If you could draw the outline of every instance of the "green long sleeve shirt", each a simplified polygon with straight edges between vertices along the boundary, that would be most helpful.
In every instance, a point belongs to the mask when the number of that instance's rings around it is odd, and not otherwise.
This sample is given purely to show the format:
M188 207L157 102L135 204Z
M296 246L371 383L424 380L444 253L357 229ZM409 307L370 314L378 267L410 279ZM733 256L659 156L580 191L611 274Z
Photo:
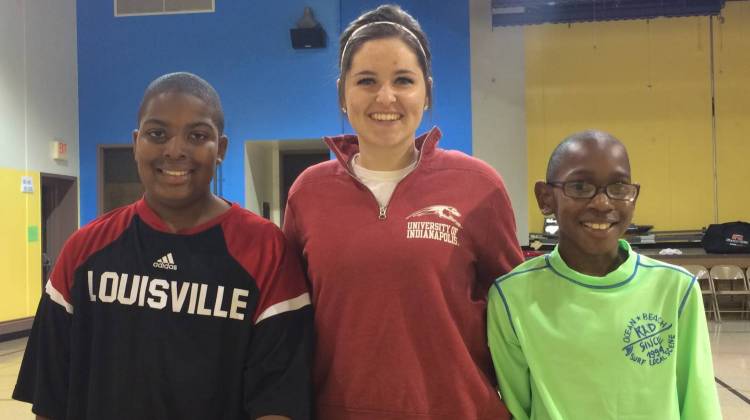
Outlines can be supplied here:
M503 399L515 419L593 420L608 419L670 420L675 419L706 420L721 419L701 292L692 275L680 268L660 262L634 252L622 239L619 246L627 250L630 257L614 271L603 277L593 277L576 272L567 266L556 249L550 254L529 260L496 281L489 294L488 317L488 340Z

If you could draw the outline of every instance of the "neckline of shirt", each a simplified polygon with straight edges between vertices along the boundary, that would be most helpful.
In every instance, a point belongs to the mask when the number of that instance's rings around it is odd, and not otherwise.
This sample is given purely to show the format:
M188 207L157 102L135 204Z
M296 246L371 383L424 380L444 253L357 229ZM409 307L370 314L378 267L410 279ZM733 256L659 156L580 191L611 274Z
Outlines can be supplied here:
M619 239L619 247L627 252L628 258L616 269L604 276L593 276L584 274L576 271L569 267L560 255L557 246L554 249L547 257L547 261L550 267L555 273L568 280L581 286L597 289L609 289L619 287L628 283L636 274L639 257L632 249L627 241Z
M391 171L378 171L367 169L359 164L360 153L356 153L351 160L351 166L354 173L359 179L363 180L379 182L388 182L399 181L412 171L416 166L417 162L416 160L404 168Z
M135 205L136 212L145 223L151 228L166 234L179 235L189 235L199 233L219 224L223 222L228 217L239 209L239 206L235 203L230 202L222 198L221 199L231 206L222 213L211 219L198 225L188 228L182 229L174 233L148 204L144 198L141 198Z

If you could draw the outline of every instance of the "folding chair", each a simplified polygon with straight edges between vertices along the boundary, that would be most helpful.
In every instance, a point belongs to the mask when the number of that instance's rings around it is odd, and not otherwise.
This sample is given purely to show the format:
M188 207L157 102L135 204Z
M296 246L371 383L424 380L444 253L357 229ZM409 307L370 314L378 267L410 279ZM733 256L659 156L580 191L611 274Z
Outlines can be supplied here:
M715 292L717 298L718 308L719 312L727 312L750 313L750 287L741 268L734 265L717 265L710 269L709 274L714 284ZM719 298L721 296L738 296L742 299L739 308L722 309Z
M714 319L721 323L721 318L719 313L714 284L709 274L709 270L705 267L700 265L684 265L683 267L694 275L699 285L704 298L704 302L708 301L708 305L705 305L707 314L713 314Z

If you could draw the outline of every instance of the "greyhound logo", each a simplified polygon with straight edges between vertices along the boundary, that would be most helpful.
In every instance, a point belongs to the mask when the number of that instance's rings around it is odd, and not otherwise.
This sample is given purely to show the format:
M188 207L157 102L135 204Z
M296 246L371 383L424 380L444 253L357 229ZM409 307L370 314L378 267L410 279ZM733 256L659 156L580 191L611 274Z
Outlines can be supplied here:
M461 224L456 218L461 216L460 212L455 208L450 206L444 205L433 205L422 209L415 212L406 217L407 219L432 214L436 215L441 218L449 221L459 228L463 228Z

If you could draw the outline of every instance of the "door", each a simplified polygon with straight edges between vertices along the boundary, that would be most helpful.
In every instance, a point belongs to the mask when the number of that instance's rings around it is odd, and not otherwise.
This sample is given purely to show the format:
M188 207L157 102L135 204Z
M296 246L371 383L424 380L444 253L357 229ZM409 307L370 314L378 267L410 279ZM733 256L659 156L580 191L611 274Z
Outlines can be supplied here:
M330 156L328 151L296 151L282 151L280 157L280 193L281 201L280 199L281 221L283 222L285 208L286 206L288 192L291 186L298 176L308 167L318 163L328 161Z
M67 239L78 228L78 214L77 179L73 177L47 174L41 173L42 236L42 287L45 284L64 244Z
M131 144L123 144L121 145L100 145L99 154L99 175L98 179L99 187L98 201L99 215L103 214L120 207L133 203L142 197L144 190L139 178Z

